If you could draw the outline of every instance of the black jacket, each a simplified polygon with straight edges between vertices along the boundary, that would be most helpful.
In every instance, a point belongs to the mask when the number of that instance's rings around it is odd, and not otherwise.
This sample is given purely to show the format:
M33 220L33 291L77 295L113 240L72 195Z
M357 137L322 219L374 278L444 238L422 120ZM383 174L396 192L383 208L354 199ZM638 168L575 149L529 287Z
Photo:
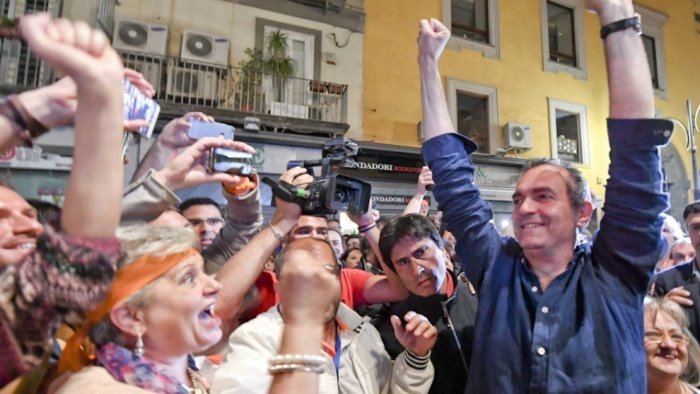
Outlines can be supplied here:
M477 296L470 291L469 286L463 282L458 281L452 276L453 283L457 284L452 294L449 298L443 295L436 295L428 297L421 297L413 295L391 309L389 314L377 320L376 324L388 353L393 359L404 350L394 335L393 328L389 319L392 314L401 317L409 311L414 311L427 317L438 330L438 337L431 354L431 360L435 369L435 375L433 383L429 392L437 394L463 393L466 386L469 364L471 356L474 327L477 308ZM445 316L444 309L448 311L449 319ZM454 331L449 327L450 323L454 326Z
M695 260L680 264L656 274L654 291L656 296L662 296L671 290L676 287L682 286L691 293L690 296L694 304L691 306L682 306L688 314L690 329L696 339L700 339L700 280L693 275L693 271Z

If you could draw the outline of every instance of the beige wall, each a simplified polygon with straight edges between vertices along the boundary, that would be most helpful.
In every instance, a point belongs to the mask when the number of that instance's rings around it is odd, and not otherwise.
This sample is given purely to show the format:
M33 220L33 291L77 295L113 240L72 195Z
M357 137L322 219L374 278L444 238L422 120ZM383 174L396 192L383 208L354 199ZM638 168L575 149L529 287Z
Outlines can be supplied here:
M169 29L168 55L179 56L182 35L184 28L222 35L230 38L230 65L236 65L245 58L244 49L255 45L255 19L259 17L278 22L321 31L321 51L320 80L348 85L348 108L347 121L350 125L348 137L357 137L361 136L362 118L362 102L363 82L362 77L363 59L362 54L364 37L362 33L353 33L346 47L337 48L331 39L327 37L330 33L335 33L339 40L344 40L349 32L345 29L337 28L327 24L316 22L219 0L151 0L147 1L131 0L121 0L115 12L117 17L126 17L166 25ZM336 58L336 65L326 64L325 53L333 53Z

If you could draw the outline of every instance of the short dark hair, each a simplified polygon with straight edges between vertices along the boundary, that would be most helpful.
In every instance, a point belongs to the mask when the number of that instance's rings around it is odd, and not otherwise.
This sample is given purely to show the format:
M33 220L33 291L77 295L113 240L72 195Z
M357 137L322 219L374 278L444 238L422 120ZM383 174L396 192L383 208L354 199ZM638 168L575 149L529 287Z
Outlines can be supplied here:
M590 189L588 183L580 170L579 170L571 164L554 158L534 158L527 161L523 167L521 172L521 176L533 168L544 165L549 165L566 170L569 175L570 179L567 183L567 190L569 197L571 206L575 209L579 209L583 207L584 203L591 200Z
M221 209L218 203L212 199L207 197L198 197L194 198L190 198L181 202L178 208L180 213L184 213L184 211L193 206L202 205L211 205L217 208L221 213Z
M380 234L379 241L379 248L384 262L392 271L396 272L391 256L392 251L395 244L405 237L413 237L419 239L430 238L441 250L443 246L443 241L437 230L431 220L419 214L409 214L393 218L385 225Z
M359 234L348 234L347 238L346 239L346 243L351 239L355 239L361 240L361 238Z
M688 217L692 214L700 213L700 200L691 203L687 205L684 209L683 213L683 217L684 221L686 221Z

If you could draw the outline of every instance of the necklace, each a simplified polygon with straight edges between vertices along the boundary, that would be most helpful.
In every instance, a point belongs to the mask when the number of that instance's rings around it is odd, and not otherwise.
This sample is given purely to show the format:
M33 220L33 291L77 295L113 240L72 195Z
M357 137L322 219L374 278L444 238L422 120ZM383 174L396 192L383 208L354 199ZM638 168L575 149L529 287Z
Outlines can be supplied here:
M209 394L209 386L199 374L191 368L187 368L187 374L192 384L192 388L188 387L184 384L180 383L181 387L185 389L188 393L197 394Z

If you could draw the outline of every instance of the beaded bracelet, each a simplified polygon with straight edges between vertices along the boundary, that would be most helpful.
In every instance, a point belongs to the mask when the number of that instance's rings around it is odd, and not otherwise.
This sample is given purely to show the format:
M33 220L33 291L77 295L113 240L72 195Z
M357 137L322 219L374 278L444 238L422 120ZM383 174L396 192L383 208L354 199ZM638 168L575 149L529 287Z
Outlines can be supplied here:
M275 365L271 365L269 368L269 373L274 375L275 374L287 373L299 371L304 372L310 372L319 374L323 373L324 370L322 366L311 367L301 364L279 364Z
M270 359L270 365L269 370L270 374L287 373L297 371L319 373L323 373L326 360L323 356L318 355L300 354L283 354L275 356Z
M309 364L322 365L327 361L324 357L320 355L306 354L282 354L274 356L270 360L270 365L285 364Z

